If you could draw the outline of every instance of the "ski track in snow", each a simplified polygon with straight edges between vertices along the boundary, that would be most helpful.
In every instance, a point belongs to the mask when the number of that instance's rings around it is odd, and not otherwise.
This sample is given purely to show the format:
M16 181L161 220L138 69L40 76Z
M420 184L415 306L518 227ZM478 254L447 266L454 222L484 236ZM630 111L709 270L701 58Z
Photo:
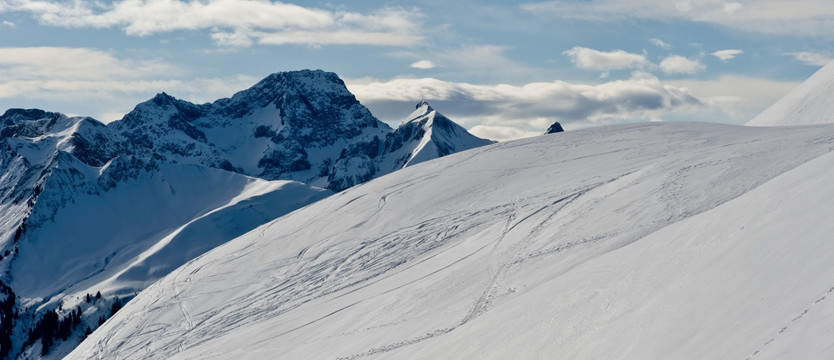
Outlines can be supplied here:
M755 350L754 350L752 354L745 359L748 360L754 359L758 355L767 349L768 345L779 339L791 326L793 324L801 320L812 311L813 311L814 307L818 305L834 292L834 287L830 287L823 295L815 300L806 308L800 313L783 326L768 340Z
M146 291L72 356L103 356L113 349L125 355L138 343L159 357L241 356L258 357L257 348L297 351L333 342L343 347L321 349L324 357L351 359L386 355L395 357L406 348L456 334L522 294L541 288L595 258L623 248L659 230L732 200L778 175L831 150L834 127L757 129L705 124L643 124L589 130L580 134L563 134L494 145L422 164L356 187L262 227L191 262ZM399 300L422 290L431 295L432 286L439 286L456 302L444 317L418 306L435 298L423 294L398 313ZM223 351L213 345L219 339L241 341L252 346ZM165 297L175 299L179 320L165 318ZM360 321L341 323L378 303L393 307L374 310ZM287 342L312 335L297 349ZM808 309L781 329L779 335L808 313ZM117 321L136 318L129 328ZM364 345L351 345L350 339L362 339ZM222 304L212 303L212 295L220 296ZM154 329L154 338L148 338L147 329ZM406 330L379 333L393 328ZM752 354L757 355L770 341Z

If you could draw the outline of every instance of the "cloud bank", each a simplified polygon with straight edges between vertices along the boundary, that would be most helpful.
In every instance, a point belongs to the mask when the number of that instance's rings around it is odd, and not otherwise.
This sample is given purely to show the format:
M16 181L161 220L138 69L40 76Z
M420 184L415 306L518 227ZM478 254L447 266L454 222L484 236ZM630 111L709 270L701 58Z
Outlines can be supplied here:
M498 140L503 140L539 134L555 121L559 121L569 129L624 121L655 120L670 112L700 107L704 104L685 88L666 85L650 74L636 72L628 79L595 84L578 84L561 81L528 83L523 85L498 84L494 85L482 85L449 82L431 78L409 79L397 79L386 81L368 79L347 81L350 90L381 119L391 122L397 122L407 115L414 104L422 100L429 100L437 110L468 128L477 135Z
M93 1L13 0L0 0L0 12L18 12L29 13L44 25L72 28L121 28L127 35L142 36L185 30L208 30L216 44L223 46L250 46L256 43L273 45L296 44L316 45L351 44L397 46L408 46L421 40L420 31L421 26L419 12L397 8L384 8L368 13L328 10L273 1L252 0L119 0L109 3Z
M129 60L121 59L108 52L86 48L50 47L0 47L0 99L16 99L15 107L20 99L31 99L38 103L47 100L65 103L67 108L45 110L65 111L95 117L103 121L117 120L139 102L146 100L158 92L165 91L182 98L197 102L209 101L228 96L255 83L257 78L241 75L222 78L193 78L188 70L156 60ZM171 74L181 74L172 78Z
M830 38L834 37L834 32L829 31L834 27L834 2L827 0L691 0L669 1L641 0L590 0L584 1L562 0L523 4L521 8L531 13L554 17L606 21L634 18L666 21L670 19L682 19L697 22L716 24L729 28L760 33L815 36Z

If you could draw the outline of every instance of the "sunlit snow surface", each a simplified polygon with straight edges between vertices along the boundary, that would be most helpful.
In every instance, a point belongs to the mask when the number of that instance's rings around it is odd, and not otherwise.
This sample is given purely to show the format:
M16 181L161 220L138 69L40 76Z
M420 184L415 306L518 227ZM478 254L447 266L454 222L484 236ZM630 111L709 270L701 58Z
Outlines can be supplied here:
M483 147L416 165L339 193L250 232L190 262L146 289L70 354L69 358L291 358L295 359L376 358L516 358L599 359L832 358L834 286L834 222L829 221L834 209L834 155L834 126L759 128L680 123L623 125L556 134Z
M834 92L834 60L832 62L820 69L807 80L760 114L747 123L747 125L758 126L776 126L822 124L834 123L834 102L831 97Z

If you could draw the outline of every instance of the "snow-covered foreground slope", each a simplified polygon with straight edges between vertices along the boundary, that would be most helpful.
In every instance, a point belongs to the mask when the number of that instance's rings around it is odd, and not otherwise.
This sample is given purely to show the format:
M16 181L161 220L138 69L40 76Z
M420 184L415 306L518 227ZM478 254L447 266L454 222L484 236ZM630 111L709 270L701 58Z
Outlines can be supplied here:
M804 82L770 107L747 123L747 125L758 126L778 126L824 124L834 123L834 102L832 98L834 94L834 61L819 70Z
M279 355L288 358L643 358L831 358L831 324L823 319L834 311L829 294L834 284L831 235L834 226L826 219L833 209L834 127L752 128L710 124L635 124L557 134L482 147L413 166L338 194L265 225L190 262L143 291L75 350L68 358L261 358Z

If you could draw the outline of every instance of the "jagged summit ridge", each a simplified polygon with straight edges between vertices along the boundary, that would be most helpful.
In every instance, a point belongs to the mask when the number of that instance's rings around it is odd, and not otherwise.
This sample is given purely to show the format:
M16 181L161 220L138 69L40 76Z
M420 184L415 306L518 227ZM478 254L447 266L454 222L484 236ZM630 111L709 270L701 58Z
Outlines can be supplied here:
M448 155L452 153L494 143L493 141L479 138L471 134L458 124L438 112L430 106L425 100L418 103L415 107L415 111L410 114L393 133L386 138L385 151L389 153L387 166L395 168L410 166L428 160Z
M409 122L415 121L419 121L423 117L434 111L435 111L429 104L427 101L423 100L416 105L414 111L401 122L400 126L401 126Z
M357 182L329 178L333 168L340 159L343 150L351 144L369 142L374 138L384 137L391 129L372 115L346 88L343 81L335 74L317 70L304 70L271 74L248 89L238 92L231 97L200 105L177 99L163 93L139 105L113 126L160 156L180 162L195 163L268 179L291 179L339 190Z

